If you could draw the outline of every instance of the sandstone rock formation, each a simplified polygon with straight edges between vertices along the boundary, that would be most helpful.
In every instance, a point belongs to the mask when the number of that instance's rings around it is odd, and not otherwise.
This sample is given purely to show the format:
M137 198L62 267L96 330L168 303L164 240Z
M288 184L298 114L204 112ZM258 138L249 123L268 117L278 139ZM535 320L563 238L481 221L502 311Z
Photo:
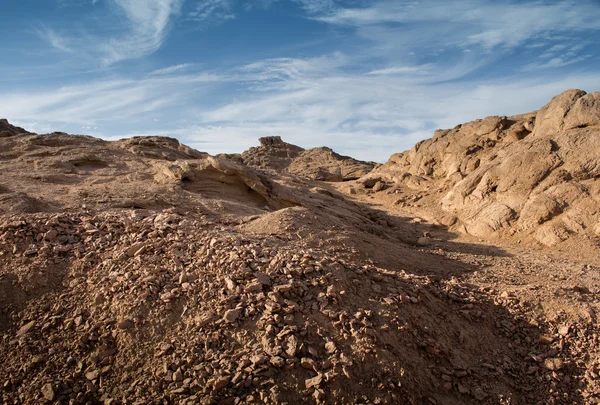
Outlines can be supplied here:
M419 143L410 151L394 155L377 172L391 182L403 182L421 190L444 190L440 205L443 210L459 218L463 231L484 238L516 233L521 237L531 235L543 245L554 245L574 235L597 235L600 218L600 201L598 194L600 187L600 93L587 94L580 90L567 90L537 112L511 117L490 117L458 126L454 129L437 131L431 139Z
M313 180L336 182L354 180L369 173L375 165L374 163L359 161L350 157L339 155L329 148L323 147L306 150L294 145L284 142L277 136L259 138L260 146L251 148L240 155L243 163L252 167L277 171L283 171ZM235 156L230 157L235 160Z

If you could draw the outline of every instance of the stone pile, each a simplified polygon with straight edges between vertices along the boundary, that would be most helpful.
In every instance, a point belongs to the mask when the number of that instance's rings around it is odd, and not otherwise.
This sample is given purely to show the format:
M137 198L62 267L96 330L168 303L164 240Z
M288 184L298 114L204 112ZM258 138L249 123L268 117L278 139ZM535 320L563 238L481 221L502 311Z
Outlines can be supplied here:
M1 339L0 400L6 404L36 403L182 403L390 403L509 403L515 397L533 402L542 397L546 403L563 403L589 383L588 395L598 394L598 362L587 357L597 346L595 327L533 324L531 308L505 292L472 287L453 279L447 280L377 267L372 262L358 260L351 247L310 248L301 240L279 235L267 237L240 231L241 227L201 216L181 215L171 209L156 212L141 210L101 213L17 215L0 219L0 323ZM587 367L585 376L574 376L580 367ZM481 337L490 339L482 348Z

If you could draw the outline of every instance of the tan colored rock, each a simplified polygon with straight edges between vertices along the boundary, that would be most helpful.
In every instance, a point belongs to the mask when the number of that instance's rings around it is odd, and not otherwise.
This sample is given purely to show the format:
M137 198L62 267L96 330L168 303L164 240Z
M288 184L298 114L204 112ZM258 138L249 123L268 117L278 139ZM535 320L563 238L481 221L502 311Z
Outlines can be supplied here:
M0 135L0 137L7 137L16 135L21 134L28 134L29 132L24 129L20 127L15 126L9 123L8 120L4 119L0 119L0 133L4 134L5 135Z
M234 291L236 287L237 284L231 278L227 277L225 279L227 289L230 291Z
M30 321L21 327L17 332L17 337L23 336L25 335L32 330L36 323L35 321Z
M256 272L255 275L256 278L259 283L266 286L270 286L271 284L271 280L269 276L261 272Z
M559 327L558 330L559 335L563 336L567 336L569 333L571 328L570 325L563 325Z
M353 180L357 179L369 173L376 165L370 162L364 162L345 156L339 155L329 148L323 147L308 150L301 152L290 164L286 170L291 173L314 180L318 180L334 182Z
M240 311L237 309L231 309L226 311L223 317L224 320L230 323L232 323L236 321L239 317L240 315Z
M336 350L336 346L334 342L333 342L330 341L325 344L325 349L328 354L331 354L335 352Z
M41 391L42 395L46 401L53 401L55 398L55 392L51 383L47 383L42 386L42 387Z
M317 370L317 366L315 361L314 360L309 358L303 357L301 360L301 367L302 367L309 370Z
M284 366L285 362L285 361L282 357L278 356L274 356L270 358L270 363L277 368L280 368Z
M213 390L218 391L225 388L230 384L231 378L228 376L222 376L214 380L213 385Z
M314 387L318 387L321 383L323 379L323 375L322 374L318 374L317 376L305 380L305 386L306 390L309 390Z
M251 148L241 154L241 158L244 164L254 167L264 169L282 170L288 167L294 158L295 158L305 149L282 141L281 137L276 136L259 138L260 146Z
M556 371L560 370L564 367L564 363L562 359L558 358L549 358L544 360L544 364L545 368L552 371Z

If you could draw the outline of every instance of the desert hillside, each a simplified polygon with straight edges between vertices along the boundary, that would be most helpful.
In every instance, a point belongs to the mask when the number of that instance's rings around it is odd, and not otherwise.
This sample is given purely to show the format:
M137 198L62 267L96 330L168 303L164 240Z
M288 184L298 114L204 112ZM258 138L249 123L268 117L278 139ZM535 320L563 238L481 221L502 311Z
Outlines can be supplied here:
M111 142L87 136L58 133L38 135L0 119L0 403L18 404L597 404L600 399L600 356L597 315L600 310L600 94L569 89L536 112L510 117L490 117L445 130L381 165L341 156L328 148L304 149L274 137L261 138L260 145L240 154L212 156L165 137L138 137Z
M461 125L449 130L438 130L431 139L420 142L410 151L393 155L387 163L376 170L373 175L390 187L396 184L403 184L414 190L423 191L431 196L422 201L439 207L443 213L436 215L454 230L487 239L507 238L531 240L546 246L555 246L571 238L590 240L600 236L600 92L587 94L580 90L568 90L554 98L538 111L511 117L490 117Z

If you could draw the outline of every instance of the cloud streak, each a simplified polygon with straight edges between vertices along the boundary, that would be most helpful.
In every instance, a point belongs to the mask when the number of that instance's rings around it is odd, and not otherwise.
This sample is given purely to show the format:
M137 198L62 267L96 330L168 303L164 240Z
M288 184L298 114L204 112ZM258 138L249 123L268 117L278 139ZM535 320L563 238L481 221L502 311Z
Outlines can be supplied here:
M112 0L119 7L126 18L127 32L124 36L112 38L104 45L98 47L105 56L103 60L105 64L111 64L123 60L137 58L155 52L165 40L171 16L179 12L183 0Z
M183 0L108 0L114 13L107 16L105 21L100 21L100 27L114 27L113 19L117 16L119 22L116 27L106 32L92 32L77 30L72 27L65 27L60 31L47 27L38 31L38 35L52 47L57 50L77 54L80 61L100 61L102 65L108 66L121 61L139 58L153 53L161 47L167 36L170 25L170 19L180 12Z
M463 37L456 43L463 45L476 44L489 48L503 45L508 46L515 46L536 35L545 35L551 32L597 30L597 23L600 11L596 3L584 1L575 4L571 2L548 2L550 1L498 3L487 0L475 1L450 2L439 0L432 0L425 2L401 2L390 0L376 2L370 6L362 8L338 8L327 15L322 15L315 18L321 21L338 25L347 25L357 27L377 25L384 23L402 23L406 24L417 23L437 23L461 25L451 42Z
M50 44L53 48L63 52L70 53L74 51L71 48L68 43L69 41L65 38L60 35L53 30L43 25L41 28L35 30L38 36Z
M205 21L209 19L219 21L235 19L235 15L233 9L232 1L228 0L201 0L196 5L193 11L188 13L188 18L195 21Z

